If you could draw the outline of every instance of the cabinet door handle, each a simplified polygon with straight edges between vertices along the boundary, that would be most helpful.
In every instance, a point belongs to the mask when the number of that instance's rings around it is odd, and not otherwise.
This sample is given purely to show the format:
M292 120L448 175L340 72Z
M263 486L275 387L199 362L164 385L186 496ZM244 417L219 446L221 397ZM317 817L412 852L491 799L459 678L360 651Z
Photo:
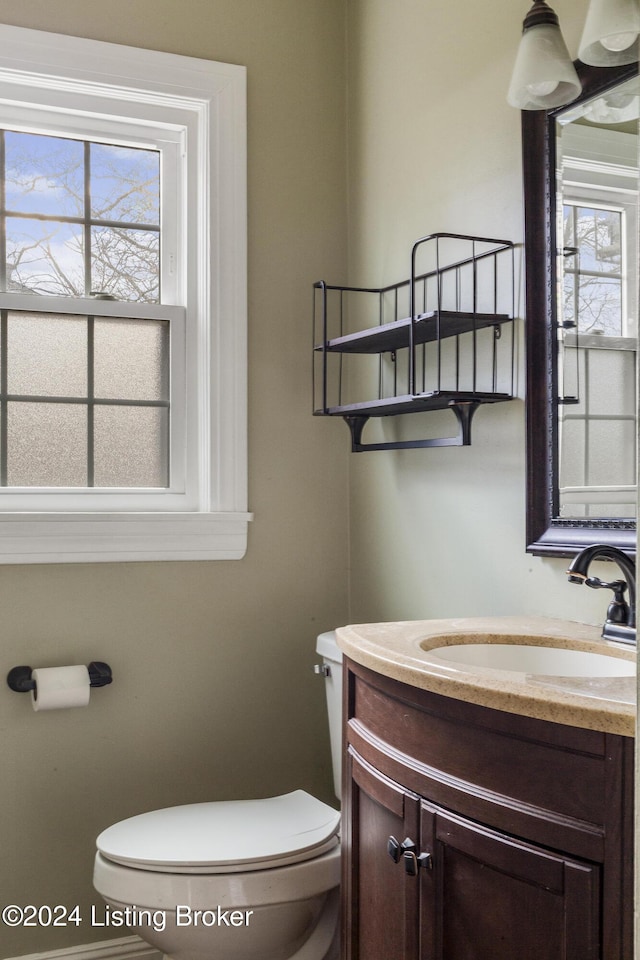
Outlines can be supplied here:
M426 852L416 855L415 850L408 850L403 853L403 857L405 872L410 876L417 876L420 868L429 869L433 867L432 855Z
M404 854L408 852L413 852L415 856L416 845L410 838L406 838L401 844L394 836L389 836L387 843L387 851L389 855L395 863L398 863Z
M387 851L389 855L395 863L399 862L401 855L401 848L400 843L394 836L390 836L387 842Z
M403 856L405 871L409 876L417 876L419 867L416 855L414 851L406 851Z

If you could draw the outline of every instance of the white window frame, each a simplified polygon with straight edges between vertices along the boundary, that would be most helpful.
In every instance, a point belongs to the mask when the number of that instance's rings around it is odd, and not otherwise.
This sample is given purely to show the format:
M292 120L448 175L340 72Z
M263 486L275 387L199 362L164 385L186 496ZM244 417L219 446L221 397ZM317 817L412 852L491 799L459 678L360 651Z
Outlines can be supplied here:
M178 226L170 255L180 258L185 283L168 293L168 305L136 305L132 315L170 319L172 356L171 405L178 413L184 409L184 433L172 438L172 486L166 490L0 490L0 563L239 559L246 551L248 521L253 517L247 511L247 407L246 98L245 67L0 25L0 87L0 126L20 125L27 130L41 107L48 132L56 133L56 113L60 118L59 132L75 132L84 139L95 139L91 132L111 130L120 142L155 139L174 143L168 155L180 170L176 203ZM95 300L55 298L59 312L97 313ZM29 310L37 298L21 294L1 294L0 306ZM102 301L99 315L123 315L121 305Z

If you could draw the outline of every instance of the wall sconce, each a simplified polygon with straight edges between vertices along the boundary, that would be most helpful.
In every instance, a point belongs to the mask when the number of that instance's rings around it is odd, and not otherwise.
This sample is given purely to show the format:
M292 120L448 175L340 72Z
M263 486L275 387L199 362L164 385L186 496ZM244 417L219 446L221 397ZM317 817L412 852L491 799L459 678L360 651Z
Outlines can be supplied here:
M581 85L560 30L558 17L544 0L535 0L523 24L523 32L507 97L509 105L522 110L544 110L569 103L581 94ZM613 66L636 62L638 58L638 37L640 33L640 0L591 0L579 49L579 58L586 64L597 66Z

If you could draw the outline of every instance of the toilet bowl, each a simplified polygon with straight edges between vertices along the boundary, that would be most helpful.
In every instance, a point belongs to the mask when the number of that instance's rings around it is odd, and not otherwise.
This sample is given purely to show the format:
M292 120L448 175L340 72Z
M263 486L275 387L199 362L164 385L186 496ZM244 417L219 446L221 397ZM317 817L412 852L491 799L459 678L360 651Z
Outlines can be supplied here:
M172 960L337 960L340 874L339 812L301 789L285 795L258 800L221 801L186 805L143 813L109 827L98 836L93 885L105 901L104 912L97 921L107 927L127 926ZM341 656L332 633L319 636L317 650L323 655L329 711L340 709ZM331 748L340 750L333 735Z

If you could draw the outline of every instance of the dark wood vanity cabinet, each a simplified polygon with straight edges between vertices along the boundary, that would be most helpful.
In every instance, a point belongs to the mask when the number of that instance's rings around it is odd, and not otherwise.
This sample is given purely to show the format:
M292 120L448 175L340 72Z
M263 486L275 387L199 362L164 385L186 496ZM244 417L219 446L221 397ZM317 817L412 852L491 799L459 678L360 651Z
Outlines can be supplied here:
M344 960L620 960L632 960L633 739L528 718L428 693L376 674L349 661L346 672L346 750L343 819Z

